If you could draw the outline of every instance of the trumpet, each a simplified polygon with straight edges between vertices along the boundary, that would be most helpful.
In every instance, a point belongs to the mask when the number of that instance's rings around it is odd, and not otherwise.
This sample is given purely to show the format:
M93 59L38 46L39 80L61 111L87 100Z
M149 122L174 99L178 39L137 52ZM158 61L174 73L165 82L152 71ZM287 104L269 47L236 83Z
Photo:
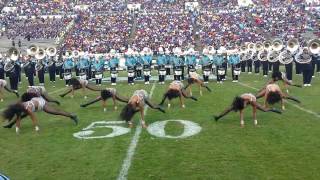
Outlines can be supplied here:
M286 49L292 53L296 52L299 48L299 43L298 39L292 38L294 39L290 39L287 43L287 48Z
M320 52L320 40L318 39L315 39L311 40L308 44L308 50L313 54L319 54Z
M38 52L39 49L38 46L34 45L30 45L27 50L27 54L33 56L35 56Z

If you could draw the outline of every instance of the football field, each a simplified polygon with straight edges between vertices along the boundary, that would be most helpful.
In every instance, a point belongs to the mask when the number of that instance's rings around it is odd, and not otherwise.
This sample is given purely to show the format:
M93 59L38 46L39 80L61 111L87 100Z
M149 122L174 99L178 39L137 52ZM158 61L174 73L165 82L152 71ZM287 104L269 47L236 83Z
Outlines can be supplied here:
M245 127L240 129L240 122L239 113L232 112L217 122L213 121L213 115L218 114L231 104L234 97L243 93L256 93L269 79L259 75L243 73L240 77L240 83L232 83L229 79L222 84L217 84L215 80L209 83L212 93L203 88L203 96L199 96L199 89L193 85L193 95L197 97L199 101L185 100L186 108L181 108L178 99L173 100L170 109L165 105L166 114L150 108L145 110L148 129L141 129L139 122L140 116L138 112L134 118L134 128L129 129L125 123L119 121L119 115L125 104L118 101L118 109L113 111L112 100L107 101L107 111L104 112L100 102L81 109L80 104L99 96L98 92L87 91L88 99L84 99L83 91L76 91L74 99L68 95L62 99L59 94L65 91L64 81L57 81L55 89L47 82L46 88L50 95L61 102L60 106L53 104L57 108L76 113L80 119L77 126L69 119L64 117L51 115L42 112L36 113L39 122L40 132L36 134L29 117L23 120L20 134L16 135L14 128L10 129L0 128L0 172L14 180L45 179L65 179L70 180L99 179L127 179L132 180L150 179L154 180L161 179L281 179L320 179L320 109L320 73L312 81L312 87L297 88L291 86L289 90L291 95L301 100L301 104L288 101L282 114L257 112L258 126L254 128L251 108L245 109ZM164 93L168 87L169 81L164 85L160 85L156 82L151 82L149 86L139 82L131 87L124 82L116 85L119 95L130 97L135 90L144 89L151 95L151 101L158 104L161 100ZM1 111L7 104L16 100L15 95L5 93L5 100L0 106ZM19 93L24 92L27 84L23 76L23 82L20 86ZM302 84L302 76L295 75L293 79L297 84ZM110 83L103 83L103 87L110 87ZM274 106L280 109L280 103ZM263 103L263 99L259 99L259 103Z

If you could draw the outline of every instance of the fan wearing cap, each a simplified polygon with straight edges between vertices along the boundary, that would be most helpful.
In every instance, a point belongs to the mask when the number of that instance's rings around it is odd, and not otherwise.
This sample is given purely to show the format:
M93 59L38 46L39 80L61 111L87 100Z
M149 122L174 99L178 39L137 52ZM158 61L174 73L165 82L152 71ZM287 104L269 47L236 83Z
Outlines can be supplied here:
M159 79L159 84L164 84L166 73L165 65L166 63L166 55L165 55L162 47L160 47L158 51L157 62L158 67Z
M226 108L220 115L214 116L214 119L217 121L226 115L230 112L233 111L237 112L238 110L240 113L240 123L241 127L244 127L244 110L248 105L252 105L254 124L256 126L258 124L256 112L257 112L257 109L264 112L272 112L280 114L282 112L276 109L272 109L266 108L261 105L258 103L256 98L253 94L249 93L245 93L243 94L235 97L230 107Z
M119 58L117 57L116 50L112 49L111 48L110 53L111 59L109 60L108 65L110 69L111 79L111 85L116 85L116 82L118 73L117 69L119 65Z

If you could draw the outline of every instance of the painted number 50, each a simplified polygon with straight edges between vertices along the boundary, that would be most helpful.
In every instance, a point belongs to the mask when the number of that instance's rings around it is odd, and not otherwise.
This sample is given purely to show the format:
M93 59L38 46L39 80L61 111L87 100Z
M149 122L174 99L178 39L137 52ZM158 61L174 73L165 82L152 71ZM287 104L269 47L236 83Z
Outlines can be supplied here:
M201 131L201 127L196 123L186 120L165 120L163 121L158 121L153 123L148 126L147 131L152 135L161 138L186 138L197 134ZM128 133L130 132L130 128L120 126L121 124L125 124L125 122L121 121L98 121L92 123L87 127L83 129L83 130L73 134L74 137L81 139L93 139L106 138L110 138L123 135ZM165 131L165 127L168 122L176 122L181 123L184 127L183 133L181 135L175 136L167 135ZM108 128L112 129L112 132L104 135L95 136L93 135L95 131L94 130L98 128Z

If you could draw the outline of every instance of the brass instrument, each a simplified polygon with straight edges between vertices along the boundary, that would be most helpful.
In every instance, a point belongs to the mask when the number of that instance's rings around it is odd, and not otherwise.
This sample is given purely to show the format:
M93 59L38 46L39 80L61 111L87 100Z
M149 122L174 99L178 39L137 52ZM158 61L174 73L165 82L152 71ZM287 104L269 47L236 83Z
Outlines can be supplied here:
M308 44L308 50L313 54L319 54L320 52L320 40L318 39L315 39L311 40Z
M264 41L263 45L265 50L270 51L272 49L272 45L271 41Z
M27 50L27 54L33 56L35 56L38 52L39 49L38 46L34 45L30 45Z
M263 50L264 48L264 47L263 43L259 42L257 44L256 42L255 48L256 52L257 50L258 52Z
M15 65L15 61L17 61L19 57L20 52L19 52L17 48L13 47L11 47L8 51L8 53L9 61L5 63L4 68L5 71L8 72L12 71L13 70Z
M281 51L283 48L283 42L279 39L275 39L272 43L272 50L277 51Z
M35 56L35 57L37 60L36 66L35 67L36 71L38 71L42 69L44 65L43 64L43 59L45 58L46 54L44 49L40 48L39 48L38 52Z
M46 54L50 57L48 61L48 66L52 66L56 61L55 62L54 56L56 55L57 51L55 47L50 47L46 49Z
M287 45L287 47L286 47L288 51L290 51L292 54L296 52L299 48L299 43L298 39L293 38L293 39L288 40Z

